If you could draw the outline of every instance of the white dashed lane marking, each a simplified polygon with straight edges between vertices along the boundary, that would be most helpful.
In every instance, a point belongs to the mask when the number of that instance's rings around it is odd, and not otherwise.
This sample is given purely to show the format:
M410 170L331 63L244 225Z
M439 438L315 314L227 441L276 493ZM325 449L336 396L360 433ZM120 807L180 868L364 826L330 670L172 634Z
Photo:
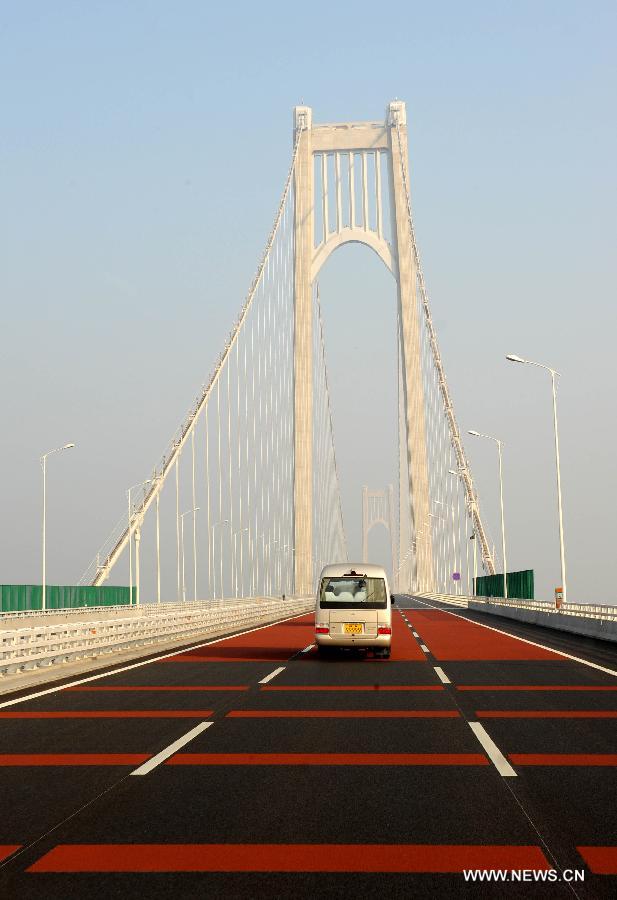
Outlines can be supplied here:
M504 777L517 777L517 774L508 762L481 724L477 722L468 722L469 725L491 761L495 766L499 773Z
M315 646L314 644L310 644L301 651L302 653L306 653L310 651Z
M134 776L141 776L147 774L166 760L195 737L211 726L214 722L206 721L201 723L164 749L131 773L130 774Z
M270 673L258 682L260 684L266 684L274 678L279 674L284 671L286 667L277 667L274 671Z
M426 654L430 653L429 649L427 648L425 644L421 643L420 646L423 652L428 653Z
M450 684L451 682L441 667L434 666L434 670L439 678L443 684Z

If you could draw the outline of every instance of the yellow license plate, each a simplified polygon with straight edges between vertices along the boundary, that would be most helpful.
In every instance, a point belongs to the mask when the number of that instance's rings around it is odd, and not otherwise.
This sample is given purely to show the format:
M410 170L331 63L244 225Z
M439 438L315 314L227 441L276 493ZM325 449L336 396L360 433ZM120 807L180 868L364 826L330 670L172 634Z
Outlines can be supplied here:
M362 634L362 623L345 623L344 628L344 634Z

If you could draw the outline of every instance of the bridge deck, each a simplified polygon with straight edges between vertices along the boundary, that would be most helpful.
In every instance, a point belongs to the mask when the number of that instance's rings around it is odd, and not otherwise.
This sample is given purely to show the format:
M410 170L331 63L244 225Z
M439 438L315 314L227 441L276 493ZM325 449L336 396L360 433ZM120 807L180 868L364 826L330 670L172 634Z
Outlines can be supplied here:
M306 616L105 675L87 683L0 704L0 785L6 813L0 821L1 892L10 897L221 896L399 895L543 896L546 884L465 885L465 869L534 870L533 879L547 870L585 870L585 881L572 884L578 897L616 896L617 876L617 650L582 641L525 626L503 625L466 612L450 613L410 598L395 615L393 653L390 662L344 656L321 661L312 645L312 617ZM551 886L551 896L573 896L564 881ZM589 658L593 667L562 653ZM143 765L143 777L130 776Z

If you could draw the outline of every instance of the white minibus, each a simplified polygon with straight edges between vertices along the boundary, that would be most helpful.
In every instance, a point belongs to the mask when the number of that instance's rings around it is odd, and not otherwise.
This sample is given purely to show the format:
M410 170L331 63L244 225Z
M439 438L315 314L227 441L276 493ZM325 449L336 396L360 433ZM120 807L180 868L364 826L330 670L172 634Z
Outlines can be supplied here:
M315 617L315 640L318 650L322 655L334 648L360 648L373 650L375 656L389 658L391 649L392 627L391 605L393 601L389 589L385 570L378 566L361 563L328 565L321 571L317 591Z

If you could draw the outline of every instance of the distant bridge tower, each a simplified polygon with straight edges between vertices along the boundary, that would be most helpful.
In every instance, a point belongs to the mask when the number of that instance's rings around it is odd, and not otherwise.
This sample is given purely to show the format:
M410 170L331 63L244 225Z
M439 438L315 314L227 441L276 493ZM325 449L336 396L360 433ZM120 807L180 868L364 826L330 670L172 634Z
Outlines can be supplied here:
M387 490L373 490L364 485L362 496L362 561L368 564L368 539L369 533L374 526L381 524L387 529L390 537L392 574L393 585L396 579L398 554L397 549L397 534L393 488L391 484Z
M405 434L403 441L407 456L408 498L401 496L401 503L410 503L408 512L413 532L429 521L430 507L425 421L425 404L421 367L420 344L421 332L416 290L417 275L413 255L405 187L408 177L406 109L401 100L389 103L385 122L351 123L312 125L312 109L303 105L294 108L294 142L298 141L294 179L295 199L294 222L295 246L294 255L295 330L294 361L294 532L296 593L312 592L313 517L312 502L313 483L312 284L332 251L350 241L365 244L379 256L396 280L398 306ZM416 556L415 590L434 589L433 553L429 529ZM384 238L384 190L389 191L392 245ZM321 157L320 178L315 178L314 155ZM382 155L386 158L387 185L382 185ZM315 221L321 222L321 236L315 234Z

